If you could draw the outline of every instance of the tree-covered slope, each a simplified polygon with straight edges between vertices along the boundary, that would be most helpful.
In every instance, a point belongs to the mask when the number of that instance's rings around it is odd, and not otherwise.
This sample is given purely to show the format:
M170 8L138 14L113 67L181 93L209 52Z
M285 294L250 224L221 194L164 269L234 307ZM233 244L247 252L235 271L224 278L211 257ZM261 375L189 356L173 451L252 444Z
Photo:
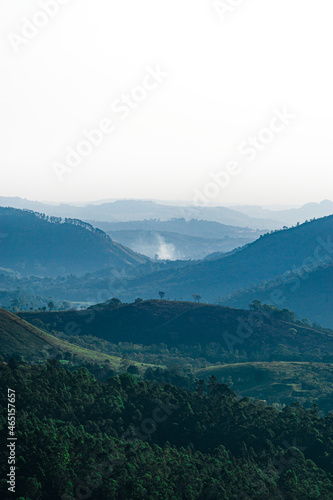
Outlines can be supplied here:
M319 498L332 499L333 421L332 415L320 419L316 408L307 411L299 405L288 406L280 412L263 404L255 404L246 399L237 400L234 393L224 384L219 384L213 376L208 384L200 383L196 392L192 393L167 384L163 386L154 383L138 382L130 376L123 375L109 379L107 383L101 384L85 369L71 374L52 361L45 366L21 367L14 369L0 365L0 385L15 391L17 451L15 496L7 490L6 476L8 451L5 446L0 448L1 481L0 492L3 498L23 498L31 500L72 500L79 498L126 500L159 499L163 500L206 499L214 500L315 499ZM7 392L0 391L0 438L3 443L8 435L7 408Z
M102 231L88 224L76 219L67 219L63 221L55 217L47 217L42 214L10 208L0 208L0 267L18 270L22 275L55 276L69 274L81 274L96 271L108 267L120 267L137 265L147 262L148 259L119 244L114 242Z

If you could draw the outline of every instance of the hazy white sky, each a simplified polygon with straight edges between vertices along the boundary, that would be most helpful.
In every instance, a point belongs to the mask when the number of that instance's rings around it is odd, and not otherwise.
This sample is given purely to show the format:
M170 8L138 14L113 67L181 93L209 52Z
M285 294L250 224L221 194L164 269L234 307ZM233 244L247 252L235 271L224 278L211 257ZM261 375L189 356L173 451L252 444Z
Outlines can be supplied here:
M111 198L202 199L215 203L272 204L299 204L333 197L332 141L333 123L332 18L333 0L243 0L239 6L219 15L213 0L95 0L0 0L1 56L0 72L1 195L53 201L86 201ZM66 162L67 148L77 148L87 133L102 124L108 131L93 137L100 145L81 145L86 156L76 155L76 167ZM239 163L229 168L230 183L223 173L231 161ZM273 118L283 111L294 118ZM220 0L227 6L236 2ZM39 27L27 23L27 18ZM164 75L154 77L156 71Z

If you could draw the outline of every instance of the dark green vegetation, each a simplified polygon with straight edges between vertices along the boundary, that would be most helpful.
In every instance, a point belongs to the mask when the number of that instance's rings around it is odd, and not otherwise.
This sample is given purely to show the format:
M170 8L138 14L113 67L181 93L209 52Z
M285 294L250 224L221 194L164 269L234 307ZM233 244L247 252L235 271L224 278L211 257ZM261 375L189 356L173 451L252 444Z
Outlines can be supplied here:
M290 404L296 401L307 407L314 403L326 414L332 411L333 405L333 364L326 363L300 362L279 362L236 363L225 365L214 365L196 371L197 378L208 380L211 375L216 376L219 381L227 383L236 393L253 398L264 400L269 404L281 407L281 404Z
M23 275L55 276L73 273L80 274L96 271L108 267L120 267L137 265L147 262L148 259L119 244L112 241L110 237L101 230L79 220L73 219L67 219L63 221L55 217L48 217L43 214L9 208L0 208L0 229L1 267L12 269L19 272Z
M32 323L40 321L49 328L59 332L69 333L68 324L75 324L70 333L76 335L93 335L113 343L126 342L147 345L163 343L169 347L176 347L180 345L202 346L214 343L217 349L228 351L241 350L249 356L271 360L298 360L302 358L309 360L323 360L333 363L333 332L314 328L305 324L292 322L294 315L288 311L279 314L261 315L248 311L216 306L186 302L178 302L151 300L124 305L120 303L116 305L112 302L94 306L85 311L28 312L19 314L24 319Z
M16 429L19 445L17 464L17 497L34 500L68 500L77 498L106 499L159 499L163 500L200 499L303 499L332 498L333 442L333 417L320 418L316 408L307 411L297 404L285 408L280 412L263 404L254 404L246 399L238 400L228 387L211 378L209 384L200 383L195 393L171 386L137 382L133 377L126 375L109 379L107 383L101 384L85 369L72 374L57 363L52 362L44 366L0 367L1 386L16 390L17 423ZM0 436L3 441L7 436L7 395L2 390L0 398L1 405ZM1 478L6 476L7 450L1 446ZM6 480L2 479L0 485L2 498L11 498L6 491Z

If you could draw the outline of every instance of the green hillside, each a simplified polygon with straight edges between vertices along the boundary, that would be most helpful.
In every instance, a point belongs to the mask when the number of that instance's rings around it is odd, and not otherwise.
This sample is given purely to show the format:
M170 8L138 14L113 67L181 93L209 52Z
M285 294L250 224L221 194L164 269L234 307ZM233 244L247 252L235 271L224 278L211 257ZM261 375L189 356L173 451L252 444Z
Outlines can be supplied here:
M25 322L16 316L4 310L0 309L0 353L4 359L8 359L15 355L21 356L30 360L38 360L44 358L44 353L55 352L53 344L39 330Z
M289 404L296 401L300 403L309 405L315 402L324 411L328 413L332 410L333 398L333 364L298 362L256 362L254 363L239 363L227 365L210 366L196 371L196 377L206 380L212 375L216 376L220 382L228 383L233 390L243 396L266 400L268 404L280 403Z
M0 355L7 361L12 357L20 358L27 362L38 362L45 361L45 359L59 355L63 356L68 354L78 363L84 362L97 363L107 363L109 367L117 370L121 366L122 357L112 356L88 349L82 347L57 338L39 329L23 320L11 313L0 309ZM141 366L141 364L134 361L131 363L136 366ZM155 365L143 364L145 368L150 366L155 367Z

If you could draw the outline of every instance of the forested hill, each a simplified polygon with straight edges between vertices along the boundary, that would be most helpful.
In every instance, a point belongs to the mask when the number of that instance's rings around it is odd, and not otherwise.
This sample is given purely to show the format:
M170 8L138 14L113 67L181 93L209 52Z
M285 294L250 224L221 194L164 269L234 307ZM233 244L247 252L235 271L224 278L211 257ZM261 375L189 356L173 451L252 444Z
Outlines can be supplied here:
M45 366L24 366L14 369L0 364L0 386L15 391L17 416L15 431L17 436L16 487L15 496L8 492L6 480L8 451L5 445L0 449L0 498L21 498L37 500L73 500L77 498L127 500L157 499L164 500L203 500L332 499L333 441L333 417L320 418L316 406L307 412L300 404L286 406L281 412L260 402L255 404L246 397L238 401L232 391L212 377L207 385L201 381L194 393L167 384L163 385L138 381L128 374L110 378L106 384L100 383L85 369L72 373L61 368L58 362L50 362ZM0 391L0 440L5 443L8 435L7 391Z
M12 269L19 272L23 275L54 276L69 274L82 274L99 270L108 267L118 267L138 265L147 262L148 259L117 243L113 242L109 236L99 229L77 219L62 219L24 210L0 207L0 267Z
M76 325L71 334L82 335L93 335L113 343L124 342L147 345L163 343L169 347L184 345L198 346L198 353L205 346L213 344L219 345L225 350L243 349L253 360L255 356L269 355L273 359L280 359L282 352L289 352L293 359L311 359L305 357L317 355L333 361L333 332L320 330L292 322L293 314L288 311L273 310L266 315L243 310L195 303L151 300L132 304L115 306L113 302L99 305L84 311L29 312L19 313L20 317L33 324L45 325L48 329L66 333L69 329L65 325Z
M285 273L306 265L310 268L317 266L322 262L331 262L333 255L333 215L324 218L311 221L298 226L264 235L254 242L221 258L195 263L171 273L156 273L138 280L131 280L122 292L120 298L127 301L135 299L135 297L150 298L155 294L157 289L164 291L169 298L180 297L186 300L190 299L193 294L200 294L202 299L215 303L219 297L225 297L239 290L248 288L267 280L271 280Z

